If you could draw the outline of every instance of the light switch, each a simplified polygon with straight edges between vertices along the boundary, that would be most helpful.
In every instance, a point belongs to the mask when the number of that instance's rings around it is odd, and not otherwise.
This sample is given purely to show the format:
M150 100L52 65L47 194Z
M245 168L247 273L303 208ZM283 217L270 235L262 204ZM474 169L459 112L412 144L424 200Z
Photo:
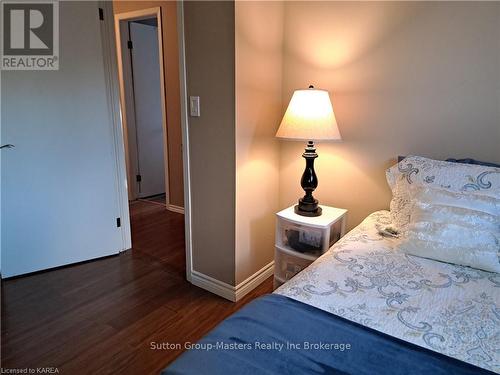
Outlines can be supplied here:
M200 115L200 97L198 96L190 96L190 116L195 117L199 117Z

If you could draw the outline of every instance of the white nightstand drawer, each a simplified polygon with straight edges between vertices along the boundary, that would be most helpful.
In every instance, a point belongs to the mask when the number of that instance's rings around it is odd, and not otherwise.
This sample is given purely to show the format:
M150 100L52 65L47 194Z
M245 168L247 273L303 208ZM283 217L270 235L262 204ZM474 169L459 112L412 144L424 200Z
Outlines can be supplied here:
M279 220L278 224L276 237L277 241L276 245L289 248L300 252L321 253L325 246L325 230L318 228L313 228L283 220Z
M314 261L314 257L303 257L303 254L297 254L297 256L291 255L291 251L284 251L277 247L275 249L275 276L280 280L288 281L289 280L298 273L310 265Z

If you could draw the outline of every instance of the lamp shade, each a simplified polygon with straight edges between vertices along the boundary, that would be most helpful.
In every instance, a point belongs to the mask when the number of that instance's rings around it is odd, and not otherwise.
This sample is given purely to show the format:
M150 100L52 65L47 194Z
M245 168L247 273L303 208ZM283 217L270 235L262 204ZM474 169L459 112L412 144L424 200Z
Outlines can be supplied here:
M294 92L276 135L276 137L288 140L310 140L314 141L331 140L341 140L340 133L337 124L328 92L324 90L309 88L310 89L298 90Z

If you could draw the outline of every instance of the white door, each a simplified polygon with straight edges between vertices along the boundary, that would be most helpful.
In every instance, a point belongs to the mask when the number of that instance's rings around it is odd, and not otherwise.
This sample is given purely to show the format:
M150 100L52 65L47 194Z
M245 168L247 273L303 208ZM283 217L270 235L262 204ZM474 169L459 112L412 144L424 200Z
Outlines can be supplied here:
M138 197L145 197L165 193L164 133L163 128L160 89L161 91L157 27L136 22L129 22L130 36L133 47L131 51L135 108L135 119L137 147L137 165L140 182L138 188Z
M1 138L3 143L15 144L15 149L2 150L1 187L1 221L2 277L8 277L118 253L123 247L121 231L127 223L118 228L119 206L118 202L115 154L113 146L113 130L108 110L103 57L97 2L60 2L60 69L56 71L3 71L1 80L2 120Z

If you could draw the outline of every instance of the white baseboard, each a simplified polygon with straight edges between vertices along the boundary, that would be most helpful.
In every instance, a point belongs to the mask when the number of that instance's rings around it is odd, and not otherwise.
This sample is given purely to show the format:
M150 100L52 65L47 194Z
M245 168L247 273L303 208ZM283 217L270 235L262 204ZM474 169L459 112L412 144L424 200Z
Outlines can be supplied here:
M199 272L193 270L191 274L191 283L195 285L211 292L229 300L235 302L239 300L254 289L274 273L274 260L236 286L225 283Z
M228 284L220 281L204 274L193 270L191 274L191 283L201 288L211 292L224 298L234 302L236 301L236 295L234 289L235 287Z
M235 289L235 300L237 301L239 300L258 286L265 280L269 277L273 275L274 271L274 260L246 279L242 282L237 285Z
M178 206L170 204L167 204L167 209L173 212L180 213L180 214L184 214L184 212L185 212L183 207Z

